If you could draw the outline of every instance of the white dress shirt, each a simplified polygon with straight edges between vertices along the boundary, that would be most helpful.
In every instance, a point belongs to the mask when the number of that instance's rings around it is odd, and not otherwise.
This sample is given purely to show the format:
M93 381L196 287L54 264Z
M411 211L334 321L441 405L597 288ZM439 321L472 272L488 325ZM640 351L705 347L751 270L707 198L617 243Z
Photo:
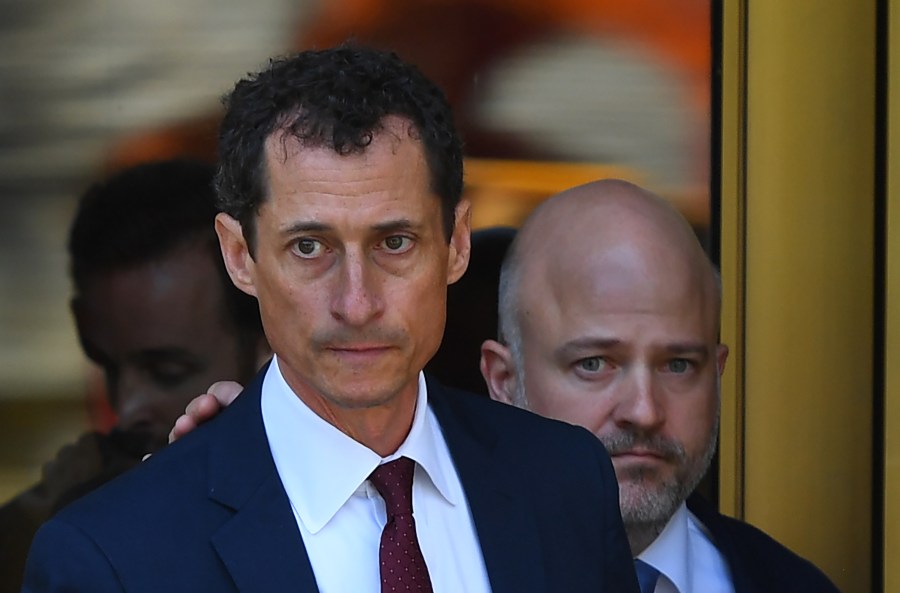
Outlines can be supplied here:
M379 464L404 455L417 463L413 485L413 509L419 541L435 593L490 593L490 586L479 543L464 492L436 418L427 405L427 393L424 375L420 373L416 411L410 432L395 454L383 459L376 453L348 436L310 410L284 381L276 356L269 367L262 386L261 403L264 425L277 470L289 498L316 580L320 593L380 593L379 552L380 540L386 517L383 500L367 478Z
M713 543L706 529L683 503L660 534L638 557L661 572L654 593L735 593L730 573L725 559Z

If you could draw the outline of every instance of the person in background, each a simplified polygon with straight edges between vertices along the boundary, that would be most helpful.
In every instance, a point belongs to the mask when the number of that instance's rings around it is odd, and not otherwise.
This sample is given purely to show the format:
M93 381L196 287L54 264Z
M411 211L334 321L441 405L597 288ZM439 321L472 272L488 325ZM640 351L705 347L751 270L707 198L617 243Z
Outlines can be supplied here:
M481 369L493 399L588 428L604 444L612 458L619 484L621 512L644 592L835 592L835 587L818 569L751 525L720 515L693 491L706 472L716 448L720 402L720 379L729 351L719 340L721 293L719 277L687 222L668 202L632 184L616 180L602 180L565 191L538 206L520 230L503 264L500 283L499 341L487 340L482 347Z
M137 165L91 187L80 199L67 241L74 292L71 305L81 346L87 356L102 369L109 406L116 416L115 425L109 433L91 431L63 449L45 466L41 481L0 508L0 591L19 591L28 548L36 529L60 508L137 464L144 455L164 447L169 428L193 396L215 379L250 380L269 354L255 300L234 287L225 270L214 228L216 210L213 186L214 166L205 163L177 160Z
M469 204L462 199L462 145L444 94L415 68L391 53L348 45L287 56L239 82L230 94L219 137L217 232L228 272L236 286L257 298L273 359L219 419L156 454L133 471L62 510L37 533L29 555L24 591L384 591L487 592L630 592L638 589L618 506L614 471L602 445L587 431L437 384L421 372L440 344L446 316L447 287L466 271L470 246Z

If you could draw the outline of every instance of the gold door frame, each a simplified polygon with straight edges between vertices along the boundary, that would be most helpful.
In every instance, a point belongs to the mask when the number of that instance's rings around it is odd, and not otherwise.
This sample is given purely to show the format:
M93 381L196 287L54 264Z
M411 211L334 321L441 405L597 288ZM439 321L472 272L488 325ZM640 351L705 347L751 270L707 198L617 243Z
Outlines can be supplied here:
M882 576L884 581L884 592L900 593L900 576L896 569L896 561L900 556L900 107L897 103L900 99L900 2L892 1L887 3L887 65L886 136L885 225L885 334L884 361L885 377L884 408L884 433L883 550Z
M869 591L872 581L872 381L876 127L876 0L836 0L829 2L766 0L724 0L722 7L721 201L723 290L723 339L732 344L731 368L723 383L720 495L722 509L757 525L822 568L844 591Z

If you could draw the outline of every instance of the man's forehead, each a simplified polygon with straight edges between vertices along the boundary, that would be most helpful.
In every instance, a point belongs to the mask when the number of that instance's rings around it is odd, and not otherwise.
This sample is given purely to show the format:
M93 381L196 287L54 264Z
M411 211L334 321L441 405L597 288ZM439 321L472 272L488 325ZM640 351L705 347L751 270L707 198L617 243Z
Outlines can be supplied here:
M554 336L561 343L579 336L589 336L597 342L604 340L621 344L652 344L662 348L683 344L709 343L716 339L718 323L716 318L717 312L713 295L696 282L681 278L674 279L649 275L640 270L632 270L620 265L603 267L596 275L587 270L571 274L536 274L523 283L521 320L525 330L537 336Z
M522 283L523 287L522 296L538 303L554 302L592 309L636 309L650 312L680 308L689 309L704 308L707 300L702 295L707 292L701 271L688 263L674 258L659 258L642 256L629 249L608 249L604 251L592 251L586 242L583 250L568 251L568 255L562 253L552 256L553 246L548 246L548 252L523 265Z
M341 155L326 147L297 149L289 161L268 161L267 198L261 203L257 215L259 222L258 233L288 238L304 233L373 235L399 231L424 232L441 221L441 199L433 190L421 143L415 140L401 140L398 147L392 137L386 143L375 137L365 153Z
M664 201L634 186L613 180L608 180L579 187L552 198L527 221L517 243L522 262L522 278L530 283L530 291L541 293L541 287L547 287L541 298L551 297L545 292L560 288L554 295L562 299L574 297L580 299L601 295L608 299L642 300L649 304L671 302L673 296L703 294L716 287L710 266L687 222Z
M181 321L210 317L221 323L221 318L225 287L214 259L217 255L207 245L189 244L146 262L98 273L86 281L79 299L82 309L89 317L107 323L120 318L128 326L146 319L177 319Z

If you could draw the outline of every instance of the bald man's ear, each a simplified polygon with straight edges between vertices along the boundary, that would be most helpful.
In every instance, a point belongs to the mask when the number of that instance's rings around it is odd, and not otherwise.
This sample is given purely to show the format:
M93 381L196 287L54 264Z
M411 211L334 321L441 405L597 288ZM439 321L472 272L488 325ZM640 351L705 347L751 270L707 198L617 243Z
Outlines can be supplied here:
M448 261L448 273L447 284L452 284L459 280L467 269L469 261L471 248L471 215L470 202L462 199L455 209L455 222L453 232L450 239Z
M252 296L257 296L253 278L253 272L255 264L250 254L249 247L244 236L240 222L225 213L219 213L215 220L215 229L218 237L226 268L231 279L237 288Z
M515 372L514 362L509 348L493 340L486 340L481 347L480 369L487 386L491 399L500 402L515 405L516 401L515 397L517 376Z
M717 372L720 377L724 372L729 352L728 346L724 344L719 344L717 347L716 358L717 356Z

